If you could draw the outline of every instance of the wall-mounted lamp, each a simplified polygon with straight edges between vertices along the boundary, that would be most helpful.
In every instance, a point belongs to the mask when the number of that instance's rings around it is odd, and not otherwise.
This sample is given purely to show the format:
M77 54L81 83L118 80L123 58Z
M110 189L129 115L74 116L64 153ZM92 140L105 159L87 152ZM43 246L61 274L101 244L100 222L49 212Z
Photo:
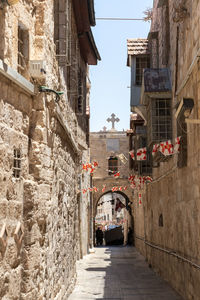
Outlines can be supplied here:
M177 108L175 115L176 119L177 119L183 116L186 118L188 118L189 117L194 106L194 100L191 98L183 98L180 102Z
M0 0L0 3L1 7L8 5L11 6L16 4L20 1L18 0Z
M52 92L56 94L56 101L57 103L60 99L60 96L64 94L64 92L62 91L56 91L45 86L39 86L39 92Z

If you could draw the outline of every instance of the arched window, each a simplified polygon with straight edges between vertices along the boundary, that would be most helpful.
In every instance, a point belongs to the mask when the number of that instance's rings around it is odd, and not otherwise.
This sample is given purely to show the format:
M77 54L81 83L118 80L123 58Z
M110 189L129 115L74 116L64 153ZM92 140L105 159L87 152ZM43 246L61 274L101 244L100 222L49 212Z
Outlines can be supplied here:
M108 175L112 175L116 173L118 170L118 158L116 157L111 156L108 160Z

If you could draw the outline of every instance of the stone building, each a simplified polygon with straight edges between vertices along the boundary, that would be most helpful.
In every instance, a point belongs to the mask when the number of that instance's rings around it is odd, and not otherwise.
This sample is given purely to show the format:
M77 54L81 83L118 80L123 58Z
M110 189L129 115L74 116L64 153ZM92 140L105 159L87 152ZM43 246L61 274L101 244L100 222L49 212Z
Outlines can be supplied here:
M135 245L146 258L149 264L163 277L186 299L199 299L200 291L200 247L199 243L200 183L199 163L200 151L199 137L200 131L200 101L199 84L200 74L199 67L200 5L199 1L178 0L174 1L168 0L154 0L151 27L147 40L128 40L128 64L131 69L131 75L142 73L142 80L138 85L139 93L135 93L134 79L132 78L132 88L131 109L133 113L131 123L130 147L136 152L138 145L138 141L142 139L149 155L143 163L149 166L148 172L153 178L153 182L147 185L140 191L141 203L139 204L138 193L135 191L134 206L135 236ZM143 174L144 170L138 167L138 161L132 163L132 174ZM140 60L140 70L136 69L134 62ZM149 61L148 66L141 62L144 57ZM181 137L180 144L177 137Z
M129 141L127 135L125 131L116 131L114 124L120 120L115 118L115 114L112 114L110 118L107 119L108 122L112 121L112 130L107 130L105 126L102 131L90 133L90 149L91 161L97 161L99 166L94 173L92 181L93 182L93 186L97 188L96 192L93 193L93 217L94 221L97 213L98 203L100 203L103 196L112 193L117 196L118 195L122 195L125 199L127 209L125 210L124 217L127 221L125 224L125 239L126 241L128 227L133 226L132 213L132 190L130 187L128 179L129 177L128 159L129 155L128 150ZM117 190L113 190L114 187Z
M72 288L76 277L75 261L87 252L91 235L89 217L91 200L88 195L82 195L77 192L86 182L90 183L90 176L82 172L81 165L89 160L89 96L90 84L88 76L88 65L96 63L100 59L90 27L95 25L95 20L93 0L78 0L42 1L10 0L6 1L0 0L0 167L0 296L1 300L16 299L49 299L65 299Z

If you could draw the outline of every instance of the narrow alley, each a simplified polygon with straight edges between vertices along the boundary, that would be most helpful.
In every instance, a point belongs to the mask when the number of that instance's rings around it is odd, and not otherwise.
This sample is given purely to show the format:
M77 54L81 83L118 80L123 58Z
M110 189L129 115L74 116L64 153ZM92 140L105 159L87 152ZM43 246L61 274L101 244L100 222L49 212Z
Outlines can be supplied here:
M95 248L95 252L86 256L77 263L77 283L73 293L70 295L69 300L95 299L134 300L181 300L182 298L173 291L170 286L150 269L142 256L138 253L134 247L113 246L111 247L101 247Z

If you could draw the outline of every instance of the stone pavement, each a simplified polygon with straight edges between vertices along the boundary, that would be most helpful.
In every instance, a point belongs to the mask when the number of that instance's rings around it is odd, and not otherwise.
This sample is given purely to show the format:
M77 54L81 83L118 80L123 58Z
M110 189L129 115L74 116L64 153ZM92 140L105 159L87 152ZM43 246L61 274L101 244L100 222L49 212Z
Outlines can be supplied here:
M121 246L117 247L101 247L95 248L96 253L87 255L84 259L79 261L77 265L77 284L72 294L68 298L68 300L96 299L131 300L183 300L180 296L176 294L172 288L149 268L143 257L132 247L124 247Z

